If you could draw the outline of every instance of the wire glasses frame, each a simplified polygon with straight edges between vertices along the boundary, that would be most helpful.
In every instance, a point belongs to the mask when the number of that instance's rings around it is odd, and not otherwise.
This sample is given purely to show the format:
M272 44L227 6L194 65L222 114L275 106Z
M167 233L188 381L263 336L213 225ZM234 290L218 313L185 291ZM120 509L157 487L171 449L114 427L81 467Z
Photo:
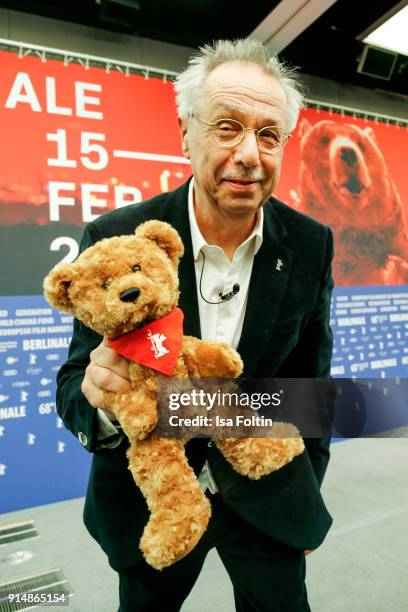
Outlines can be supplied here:
M207 121L193 114L191 118L195 118L206 125L212 128L211 133L216 144L222 147L231 148L239 145L243 141L247 131L252 131L255 133L259 150L265 153L275 153L283 149L292 135L287 132L282 132L275 126L266 126L260 129L244 127L238 120L222 118L213 122Z

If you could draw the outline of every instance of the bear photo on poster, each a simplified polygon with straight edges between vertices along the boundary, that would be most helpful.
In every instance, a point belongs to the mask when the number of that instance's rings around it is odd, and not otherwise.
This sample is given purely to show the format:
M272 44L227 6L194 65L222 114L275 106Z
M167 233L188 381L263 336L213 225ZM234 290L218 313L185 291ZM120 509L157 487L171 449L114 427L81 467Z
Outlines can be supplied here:
M334 233L336 248L333 273L336 285L395 285L408 283L408 251L407 222L401 200L371 127L362 128L352 124L341 124L328 120L319 121L313 125L304 117L299 125L298 134L300 139L301 159L297 191L291 191L292 205L299 210L329 225Z

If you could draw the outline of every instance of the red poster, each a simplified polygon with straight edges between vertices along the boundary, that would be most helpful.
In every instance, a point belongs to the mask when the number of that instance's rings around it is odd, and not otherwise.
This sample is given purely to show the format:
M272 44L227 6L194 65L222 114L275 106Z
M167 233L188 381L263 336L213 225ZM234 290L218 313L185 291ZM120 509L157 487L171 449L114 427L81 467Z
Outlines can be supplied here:
M42 280L51 266L64 258L71 261L76 256L83 225L110 209L141 201L159 193L176 187L190 176L190 164L181 155L172 82L135 75L126 76L119 72L108 73L102 68L85 69L82 65L68 64L55 60L42 61L34 57L19 58L15 53L0 52L1 77L0 96L0 131L2 138L0 153L0 208L3 269L0 284L0 294L37 294L42 292Z
M303 112L296 130L285 152L282 175L276 195L297 209L329 225L333 231L335 240L334 278L336 285L400 285L408 282L408 182L406 178L406 154L408 142L408 132L407 128L327 112L308 109Z
M2 138L0 153L0 237L3 255L0 294L40 294L43 278L51 266L64 258L71 261L76 255L83 225L108 210L142 200L177 186L190 175L190 164L182 158L172 84L161 79L106 71L102 68L86 69L81 65L27 56L20 59L16 54L1 51L0 56L1 74L0 97L0 127ZM404 152L407 148L407 129L309 109L303 112L300 122L285 151L281 179L276 195L292 206L330 225L335 233L336 256L334 271L337 285L400 284L408 281L407 218L408 185L404 177Z

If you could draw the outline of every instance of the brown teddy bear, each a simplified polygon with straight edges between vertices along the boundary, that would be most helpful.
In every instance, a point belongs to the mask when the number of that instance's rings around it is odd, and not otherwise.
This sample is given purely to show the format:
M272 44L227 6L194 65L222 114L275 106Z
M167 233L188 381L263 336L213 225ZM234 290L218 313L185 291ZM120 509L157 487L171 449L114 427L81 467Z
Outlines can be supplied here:
M333 272L336 285L402 284L408 282L408 228L399 194L388 170L383 156L371 127L361 128L353 124L343 125L327 120L320 121L312 126L305 117L300 123L298 132L301 140L301 161L298 190L290 192L296 208L330 226L333 231L336 245Z
M178 307L178 262L184 251L180 236L168 223L152 220L137 226L135 234L104 239L89 247L72 264L60 263L49 273L44 282L45 297L57 309L72 313L87 326L106 338L117 351L131 358L136 346L137 358L128 365L132 391L124 394L105 392L106 403L115 414L130 442L127 454L130 469L135 482L145 497L151 515L142 535L140 546L146 560L153 568L160 569L170 565L190 552L204 533L211 515L210 505L187 461L184 449L185 439L159 438L154 431L157 423L157 393L158 377L164 374L177 378L236 378L242 373L242 362L236 351L226 344L206 341L182 335L182 314ZM304 450L304 444L295 427L288 425L286 429L277 422L276 435L289 437L224 439L216 441L219 450L239 473L255 479L282 467Z

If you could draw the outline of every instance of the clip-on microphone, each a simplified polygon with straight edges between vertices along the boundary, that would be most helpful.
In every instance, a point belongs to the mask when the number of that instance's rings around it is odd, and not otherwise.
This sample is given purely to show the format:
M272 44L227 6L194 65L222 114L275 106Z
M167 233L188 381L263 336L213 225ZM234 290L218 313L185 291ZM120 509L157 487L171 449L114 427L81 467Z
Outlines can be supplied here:
M219 293L219 295L221 299L221 301L228 301L234 297L239 291L240 289L240 285L237 283L236 282L233 286L232 291L226 294L222 295L222 293Z
M200 293L201 297L206 303L215 305L223 303L228 301L232 299L240 290L240 285L237 283L234 284L232 290L228 293L223 295L221 292L219 293L220 301L214 302L209 301L205 299L202 293L202 279L205 262L205 255L203 251L201 251L203 258L203 264L200 277L199 288Z

